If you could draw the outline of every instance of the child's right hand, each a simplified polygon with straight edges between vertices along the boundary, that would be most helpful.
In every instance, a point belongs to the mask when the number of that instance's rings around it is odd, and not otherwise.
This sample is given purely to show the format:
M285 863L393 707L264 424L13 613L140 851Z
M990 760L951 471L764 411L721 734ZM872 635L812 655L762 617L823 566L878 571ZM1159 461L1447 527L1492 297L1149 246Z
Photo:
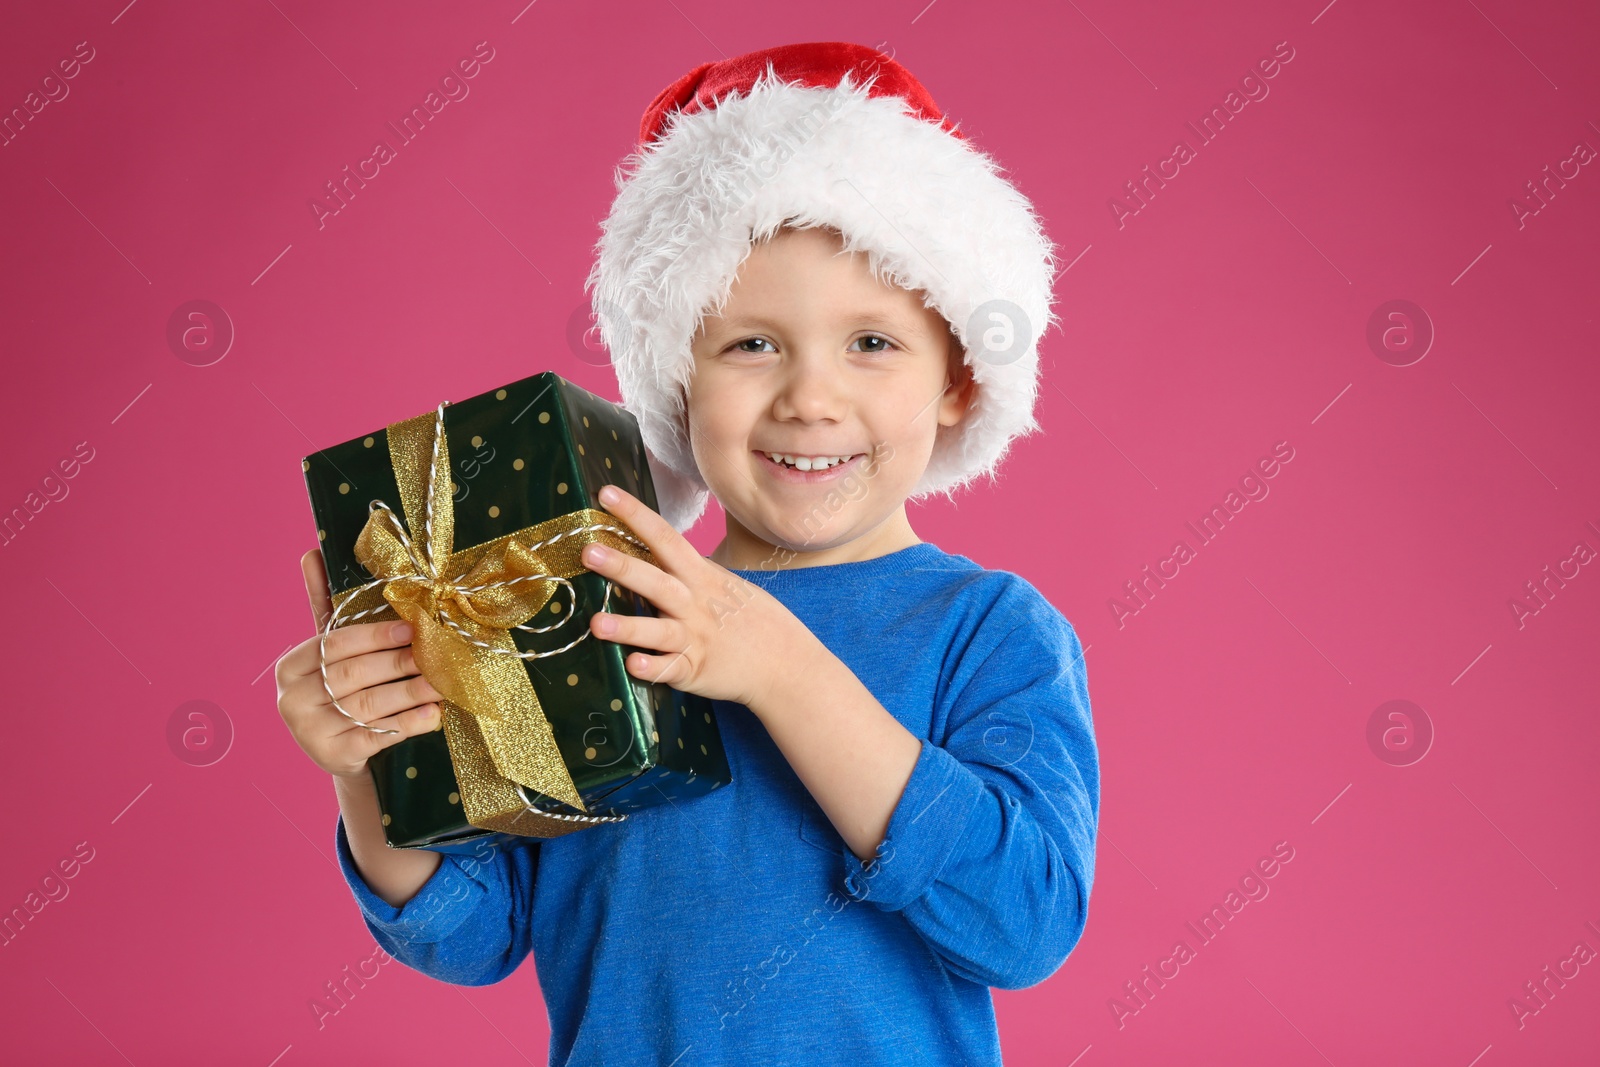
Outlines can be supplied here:
M398 620L342 626L328 635L326 643L327 683L349 715L378 728L398 731L393 734L374 733L345 718L330 702L319 668L319 636L314 636L285 654L276 664L279 711L295 740L317 765L335 777L350 780L365 778L369 756L406 738L438 728L441 695L420 674L412 654L410 626ZM302 570L319 634L333 608L321 551L311 550L301 559Z

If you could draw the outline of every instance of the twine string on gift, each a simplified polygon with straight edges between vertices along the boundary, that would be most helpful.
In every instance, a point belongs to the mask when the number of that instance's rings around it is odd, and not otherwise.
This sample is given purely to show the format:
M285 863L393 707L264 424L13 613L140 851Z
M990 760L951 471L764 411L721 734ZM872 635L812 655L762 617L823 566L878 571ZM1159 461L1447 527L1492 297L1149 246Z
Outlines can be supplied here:
M546 818L575 823L588 824L601 824L625 821L629 816L625 814L620 814L600 816L580 815L552 812L535 807L529 799L521 783L515 783L514 787L517 794L523 802L528 812Z

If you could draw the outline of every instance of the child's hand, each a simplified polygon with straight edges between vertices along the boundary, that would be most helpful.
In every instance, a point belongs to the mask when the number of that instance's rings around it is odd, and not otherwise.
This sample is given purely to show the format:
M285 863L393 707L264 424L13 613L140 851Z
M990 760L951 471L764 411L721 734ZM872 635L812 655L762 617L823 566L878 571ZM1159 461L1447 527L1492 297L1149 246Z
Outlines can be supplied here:
M811 654L822 647L810 630L774 596L701 555L672 525L632 495L612 485L601 490L601 504L623 521L649 546L660 567L598 545L588 545L581 554L585 567L647 598L660 614L657 618L596 612L591 619L591 632L602 639L659 651L661 655L630 654L625 663L630 674L649 682L662 682L684 692L756 706L789 671L804 670Z
M319 637L314 636L285 654L276 665L279 711L295 740L317 765L337 778L358 779L365 775L369 756L406 738L438 727L441 695L420 675L412 654L410 625L396 621L346 625L329 634L326 641L327 683L343 707L358 720L395 733L375 733L354 723L330 703L319 667ZM321 552L312 550L302 558L302 572L319 632L333 609Z

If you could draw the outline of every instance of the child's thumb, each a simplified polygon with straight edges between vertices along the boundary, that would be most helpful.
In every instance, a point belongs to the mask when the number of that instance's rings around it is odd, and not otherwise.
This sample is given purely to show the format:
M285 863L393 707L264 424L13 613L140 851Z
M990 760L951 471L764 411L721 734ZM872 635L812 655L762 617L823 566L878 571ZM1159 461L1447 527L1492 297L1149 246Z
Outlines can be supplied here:
M331 596L324 562L320 550L314 549L307 552L301 559L301 566L317 632L320 633L332 612Z

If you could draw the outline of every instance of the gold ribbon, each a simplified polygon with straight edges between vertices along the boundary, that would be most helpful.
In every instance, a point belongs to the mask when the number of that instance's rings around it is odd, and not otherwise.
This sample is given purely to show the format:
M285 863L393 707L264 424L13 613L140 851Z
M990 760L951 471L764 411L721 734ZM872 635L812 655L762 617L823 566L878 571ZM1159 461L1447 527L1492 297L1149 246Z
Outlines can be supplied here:
M563 648L540 653L520 652L509 633L512 627L540 633L568 622L577 611L575 595L563 620L541 629L524 625L547 606L558 585L586 570L579 557L584 545L597 542L651 563L651 551L615 517L594 509L581 509L477 545L455 549L449 454L441 403L437 411L388 426L387 437L405 519L403 526L385 503L376 500L355 545L355 556L376 580L336 596L328 628L393 612L413 625L412 651L421 673L442 695L443 725L466 819L474 827L548 838L616 817L578 817L539 812L529 806L523 786L587 813L559 750L524 662L565 651L589 636L588 630Z

